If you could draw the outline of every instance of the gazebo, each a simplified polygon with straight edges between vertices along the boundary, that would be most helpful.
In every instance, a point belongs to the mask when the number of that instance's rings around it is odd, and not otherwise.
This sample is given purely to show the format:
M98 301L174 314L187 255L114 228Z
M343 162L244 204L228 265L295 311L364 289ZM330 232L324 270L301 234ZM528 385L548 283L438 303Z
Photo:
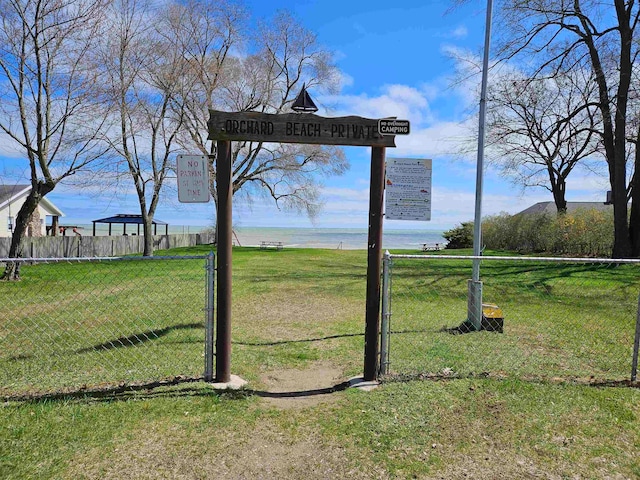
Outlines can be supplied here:
M127 235L127 225L132 224L137 225L137 235L140 235L140 227L143 223L142 214L116 214L118 215L92 221L93 225L93 236L96 236L96 223L107 223L109 226L108 235L111 236L112 232L112 224L123 224L123 235ZM155 219L152 222L154 230L152 234L157 235L157 225L165 225L165 235L168 235L168 223Z

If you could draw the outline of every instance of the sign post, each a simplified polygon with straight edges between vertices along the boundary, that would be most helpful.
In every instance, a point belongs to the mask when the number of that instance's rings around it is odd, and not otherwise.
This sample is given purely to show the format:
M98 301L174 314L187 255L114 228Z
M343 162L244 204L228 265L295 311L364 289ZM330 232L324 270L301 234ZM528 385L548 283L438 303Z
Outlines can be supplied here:
M382 248L383 218L383 208L385 169L385 147L372 147L370 177L369 222L368 229L366 302L365 323L365 344L364 381L372 381L377 378L378 368L378 351L380 332L380 299Z
M217 228L217 272L218 276L217 281L216 364L216 382L221 383L229 382L231 377L230 369L231 351L232 263L232 169L231 145L229 141L217 141L216 178L218 195Z

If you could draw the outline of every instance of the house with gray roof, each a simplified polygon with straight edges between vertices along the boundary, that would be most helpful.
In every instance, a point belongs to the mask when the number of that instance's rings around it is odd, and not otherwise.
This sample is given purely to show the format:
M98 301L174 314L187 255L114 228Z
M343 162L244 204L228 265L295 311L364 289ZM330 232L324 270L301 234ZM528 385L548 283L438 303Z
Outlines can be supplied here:
M611 204L600 202L567 202L567 213L573 213L579 210L594 210L606 212L613 212L613 205ZM539 202L516 214L516 215L535 214L552 214L554 215L558 212L554 201L548 201L546 202Z
M24 203L31 189L31 185L25 184L17 184L15 185L0 185L0 237L11 237L15 226L15 220L20 209ZM40 202L32 217L27 229L27 236L38 237L47 235L47 217L52 217L52 224L57 226L59 217L64 216L63 212L45 197Z

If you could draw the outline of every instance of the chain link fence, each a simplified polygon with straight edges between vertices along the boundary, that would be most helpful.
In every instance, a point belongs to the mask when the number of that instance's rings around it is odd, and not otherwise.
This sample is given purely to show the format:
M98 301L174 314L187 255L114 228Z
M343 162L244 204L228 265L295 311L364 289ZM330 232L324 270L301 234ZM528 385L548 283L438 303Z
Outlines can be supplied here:
M387 255L384 262L381 373L394 376L431 376L440 377L486 375L529 379L604 382L621 382L636 379L638 338L638 295L640 291L640 263L633 261L570 259L541 259L521 257L482 257L481 274L485 328L478 331L468 328L468 282L472 275L472 257L458 257L446 255Z
M0 394L6 398L55 392L152 382L180 377L197 377L211 375L212 352L213 286L213 254L208 256L47 259L19 259L21 281L0 281L0 296L2 303L0 314ZM0 258L0 266L11 260Z

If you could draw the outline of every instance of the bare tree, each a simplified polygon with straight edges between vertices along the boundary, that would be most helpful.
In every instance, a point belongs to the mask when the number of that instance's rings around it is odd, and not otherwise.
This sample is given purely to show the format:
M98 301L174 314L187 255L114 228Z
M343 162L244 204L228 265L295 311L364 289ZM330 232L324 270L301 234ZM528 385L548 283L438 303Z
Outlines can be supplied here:
M173 171L173 158L178 147L176 140L185 118L184 106L175 102L176 93L184 87L186 66L183 51L182 39L177 36L172 17L174 13L172 6L167 10L155 10L151 2L144 0L118 0L113 2L109 17L109 31L105 37L102 49L102 76L105 92L109 99L112 114L118 127L107 133L104 138L114 155L115 161L109 175L117 181L122 174L128 176L133 182L140 207L144 233L144 256L153 255L153 238L152 223L166 179Z
M237 87L242 91L242 85L257 79L245 77L246 71L237 76L238 70L231 66L238 61L232 55L232 48L238 53L246 41L246 29L245 20L249 13L235 3L219 1L214 4L206 0L190 0L182 5L174 5L171 9L171 23L184 48L184 55L187 67L184 75L191 80L180 93L180 108L186 109L185 126L181 136L181 144L190 149L195 148L205 156L214 153L208 147L208 129L207 125L209 109L216 108L222 103L223 82L235 82Z
M592 102L593 94L590 82L581 77L580 72L561 74L548 79L527 79L515 72L498 78L489 89L487 119L487 137L491 161L501 169L502 173L524 187L543 187L551 192L558 212L566 212L566 191L567 179L578 163L598 153L598 137L595 133L598 126L597 116Z
M21 255L21 243L28 224L43 197L53 191L59 182L84 169L102 154L95 143L97 132L102 128L100 98L93 89L96 83L92 66L92 43L100 34L100 20L105 4L104 0L0 0L0 128L24 153L30 167L31 190L17 216L9 256L13 258ZM19 279L19 273L15 263L8 263L2 279Z
M230 46L234 22L232 14L227 17L224 41L206 43L216 46L207 53L191 59L197 84L183 100L189 111L183 142L185 148L196 149L202 153L211 155L212 193L216 202L214 153L216 147L207 140L207 123L210 109L233 111L257 111L276 114L290 111L290 106L303 84L318 92L336 90L338 82L338 72L332 61L332 54L318 46L316 37L287 13L280 13L276 18L261 24L254 36L243 43L248 53L233 51ZM243 196L249 201L256 197L271 198L278 207L306 212L310 217L316 215L321 206L318 187L323 176L343 173L348 164L341 148L306 145L277 145L258 142L234 142L232 149L233 171L233 192ZM204 39L204 32L195 36Z
M521 66L531 66L528 74L531 78L552 77L558 72L579 69L589 72L597 91L596 103L601 115L601 126L599 130L607 163L614 208L614 236L613 257L617 258L640 254L640 189L635 188L636 184L627 185L628 133L628 111L630 94L633 90L631 79L634 68L637 64L638 48L637 28L640 17L640 5L632 0L610 0L604 3L593 0L505 0L499 9L505 24L501 50L501 58L522 58ZM629 185L631 201L631 224L629 220L627 202Z

